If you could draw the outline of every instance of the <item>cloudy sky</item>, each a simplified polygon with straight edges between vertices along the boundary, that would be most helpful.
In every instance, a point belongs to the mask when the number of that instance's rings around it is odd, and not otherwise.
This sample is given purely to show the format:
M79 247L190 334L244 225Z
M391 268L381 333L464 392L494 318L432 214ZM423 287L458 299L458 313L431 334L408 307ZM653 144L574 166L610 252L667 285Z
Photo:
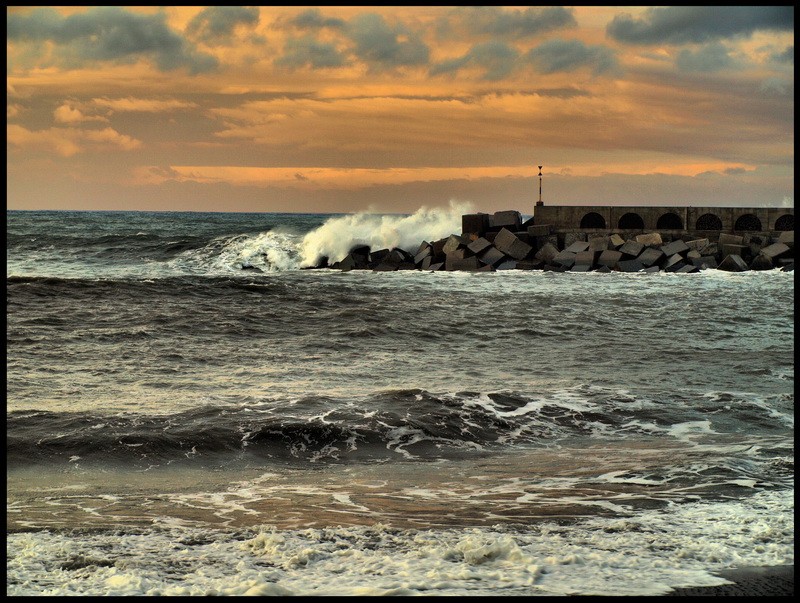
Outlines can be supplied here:
M539 194L538 165L543 165L542 197L546 204L745 206L794 206L794 11L792 7L219 7L7 7L7 189L9 209L117 209L195 211L386 212L409 213L421 208L469 202L478 212L514 209L530 214Z

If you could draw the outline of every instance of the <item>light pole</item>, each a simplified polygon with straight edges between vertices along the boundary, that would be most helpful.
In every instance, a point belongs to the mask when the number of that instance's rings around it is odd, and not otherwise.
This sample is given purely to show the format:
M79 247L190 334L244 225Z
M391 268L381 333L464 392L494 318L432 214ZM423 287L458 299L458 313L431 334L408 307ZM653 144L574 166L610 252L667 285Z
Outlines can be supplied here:
M537 204L536 202L536 206L543 206L542 195L542 173L541 171L543 166L539 165L541 166L538 166L539 170L539 175L538 173L539 181L539 198Z

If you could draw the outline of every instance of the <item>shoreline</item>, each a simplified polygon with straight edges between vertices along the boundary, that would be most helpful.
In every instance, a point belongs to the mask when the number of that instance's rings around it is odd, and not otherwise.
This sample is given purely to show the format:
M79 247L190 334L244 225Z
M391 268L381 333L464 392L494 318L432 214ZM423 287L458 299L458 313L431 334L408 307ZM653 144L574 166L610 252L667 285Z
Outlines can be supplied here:
M782 566L746 567L728 570L716 571L711 573L731 581L733 583L708 587L695 587L677 588L663 596L794 596L794 565L784 565Z

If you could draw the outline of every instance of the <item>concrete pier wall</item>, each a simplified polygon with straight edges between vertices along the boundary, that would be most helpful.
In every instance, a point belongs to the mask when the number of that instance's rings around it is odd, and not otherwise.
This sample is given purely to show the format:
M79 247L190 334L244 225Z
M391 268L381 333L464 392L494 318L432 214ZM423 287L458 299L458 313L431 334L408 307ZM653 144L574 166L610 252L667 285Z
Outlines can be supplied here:
M712 231L733 233L738 232L762 232L794 230L794 208L701 207L633 206L571 206L541 205L535 207L533 215L535 224L550 224L555 231L579 230L584 231L673 231L677 232Z

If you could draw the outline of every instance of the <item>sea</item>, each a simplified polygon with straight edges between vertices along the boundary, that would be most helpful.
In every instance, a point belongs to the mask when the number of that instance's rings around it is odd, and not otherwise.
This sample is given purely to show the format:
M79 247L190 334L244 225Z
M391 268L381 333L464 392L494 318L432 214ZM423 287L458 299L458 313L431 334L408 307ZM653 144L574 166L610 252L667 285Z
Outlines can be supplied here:
M323 258L340 259L355 245L416 251L421 243L460 233L462 206L455 204L406 214L344 214L7 211L7 595L385 595L634 596L665 595L675 588L726 584L715 572L742 567L794 565L794 273L775 270L734 273L711 269L695 273L583 273L507 270L492 273L310 269Z

